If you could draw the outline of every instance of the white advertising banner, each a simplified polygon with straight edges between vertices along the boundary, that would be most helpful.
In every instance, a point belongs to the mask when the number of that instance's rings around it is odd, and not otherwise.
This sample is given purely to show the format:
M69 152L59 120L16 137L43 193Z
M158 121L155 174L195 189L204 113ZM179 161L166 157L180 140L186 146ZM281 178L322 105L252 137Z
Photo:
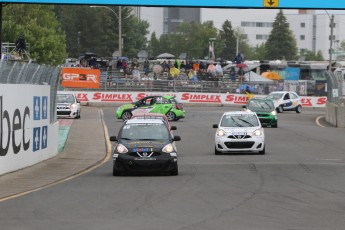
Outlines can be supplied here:
M176 99L182 103L186 104L190 103L197 104L209 104L238 105L236 104L243 105L249 100L250 96L245 94L215 93L201 93L181 92L177 93L157 92L111 92L73 91L77 96L78 100L82 102L88 102L95 103L99 102L112 103L130 103L138 100L146 96L153 95L171 95L176 96ZM315 97L301 96L302 104L305 107L325 107L326 105L327 97ZM253 95L254 97L261 98L267 95Z
M50 102L50 85L29 85L7 84L0 84L0 175L6 173L10 172L32 165L52 157L58 153L58 123L54 124L50 124L50 116L49 112Z

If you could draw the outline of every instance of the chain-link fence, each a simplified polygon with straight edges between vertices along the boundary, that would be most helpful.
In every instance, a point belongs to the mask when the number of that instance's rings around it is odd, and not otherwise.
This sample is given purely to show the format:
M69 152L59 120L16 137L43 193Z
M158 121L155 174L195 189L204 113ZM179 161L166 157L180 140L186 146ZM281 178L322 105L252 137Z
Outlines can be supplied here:
M329 74L329 78L328 82L330 91L328 94L328 101L334 103L338 105L343 103L345 102L344 97L344 79L342 73L343 72L338 72L334 73L332 72L330 73Z
M29 62L14 61L0 60L0 84L23 84L46 85L50 85L50 122L52 123L56 121L56 94L58 85L59 77L61 73L61 68L45 65L40 65L35 63Z

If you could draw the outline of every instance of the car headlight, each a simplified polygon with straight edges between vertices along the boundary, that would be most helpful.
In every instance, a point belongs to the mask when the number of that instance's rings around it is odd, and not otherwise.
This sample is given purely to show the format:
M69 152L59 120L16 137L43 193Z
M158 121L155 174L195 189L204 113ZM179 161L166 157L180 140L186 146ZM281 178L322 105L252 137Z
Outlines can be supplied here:
M274 116L278 115L277 114L277 112L275 110L270 113Z
M216 133L217 136L225 136L226 134L226 132L224 130L220 129L218 129Z
M161 150L166 153L170 153L174 151L174 148L172 144L168 144Z
M115 151L116 149L116 152L123 154L123 153L127 153L128 151L128 149L123 145L121 144L119 144L117 145Z
M76 108L76 104L70 104L70 108Z
M253 112L249 109L244 110L247 112Z
M263 135L263 130L262 129L258 129L256 130L251 134L254 136L259 136Z

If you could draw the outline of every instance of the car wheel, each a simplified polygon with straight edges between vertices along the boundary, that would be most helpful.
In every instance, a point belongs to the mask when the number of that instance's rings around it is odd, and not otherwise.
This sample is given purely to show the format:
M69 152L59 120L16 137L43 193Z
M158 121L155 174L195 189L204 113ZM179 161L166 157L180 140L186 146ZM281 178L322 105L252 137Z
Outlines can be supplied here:
M298 105L296 109L296 113L301 113L302 111L302 106Z
M272 128L277 128L278 126L278 122L274 124L273 123Z
M172 111L169 111L166 115L169 121L174 121L176 118L175 112L174 114Z
M131 112L127 111L123 112L123 113L121 117L124 121L131 119L132 115Z
M283 106L281 104L277 109L278 114L279 113L282 113L283 111Z
M220 155L221 154L220 150L219 152L215 146L215 151L214 149L215 155Z
M178 174L178 165L176 162L174 165L174 168L171 170L170 175L175 176L179 175Z
M264 155L265 153L265 145L262 151L259 151L259 153L260 155Z
M113 167L113 176L121 176L121 172L116 169L115 164Z

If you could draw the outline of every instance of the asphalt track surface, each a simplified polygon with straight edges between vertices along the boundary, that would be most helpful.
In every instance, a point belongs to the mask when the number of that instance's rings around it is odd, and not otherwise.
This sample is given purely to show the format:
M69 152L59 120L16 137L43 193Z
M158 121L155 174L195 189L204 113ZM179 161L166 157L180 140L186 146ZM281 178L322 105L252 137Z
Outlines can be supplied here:
M279 229L294 230L306 229L311 230L345 230L345 187L344 183L345 171L345 148L344 129L332 127L323 122L322 117L325 113L323 109L306 109L300 114L291 111L279 115L279 128L265 128L266 140L266 155L234 154L214 155L214 133L213 124L218 122L223 111L238 110L240 107L186 107L187 115L185 119L171 123L178 127L174 133L182 138L177 144L179 156L179 176L129 176L113 177L111 160L88 172L72 179L20 196L0 202L0 230L16 230L20 229L31 230L69 230L73 229L94 230L126 230L141 229L145 230L232 229L275 230ZM122 122L114 119L115 107L104 107L102 110L109 135L116 135ZM99 138L106 147L106 141L98 134L89 140L90 146L85 143L73 146L80 149L95 148L93 141ZM82 121L74 121L65 150L69 150L69 144L80 137L74 136L76 127L81 129L86 127L76 126ZM89 127L89 136L93 137L92 133L97 131L97 127ZM82 120L96 120L97 117L82 116ZM90 108L85 107L86 114Z

